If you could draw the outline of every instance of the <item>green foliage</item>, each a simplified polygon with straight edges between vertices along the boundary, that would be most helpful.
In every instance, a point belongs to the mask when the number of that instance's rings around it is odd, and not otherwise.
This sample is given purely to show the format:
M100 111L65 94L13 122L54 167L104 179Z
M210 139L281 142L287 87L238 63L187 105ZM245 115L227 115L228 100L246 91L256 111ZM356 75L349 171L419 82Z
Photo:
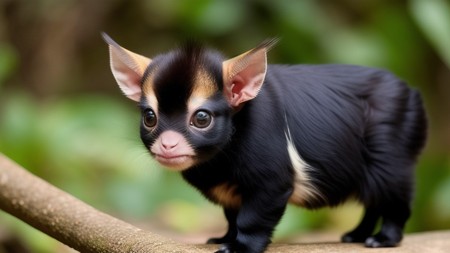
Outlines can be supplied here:
M450 66L450 49L449 45L450 41L450 31L449 27L450 21L450 5L448 1L442 0L430 0L426 1L420 0L413 0L411 3L411 10L413 17L421 28L423 32L432 43L449 68Z

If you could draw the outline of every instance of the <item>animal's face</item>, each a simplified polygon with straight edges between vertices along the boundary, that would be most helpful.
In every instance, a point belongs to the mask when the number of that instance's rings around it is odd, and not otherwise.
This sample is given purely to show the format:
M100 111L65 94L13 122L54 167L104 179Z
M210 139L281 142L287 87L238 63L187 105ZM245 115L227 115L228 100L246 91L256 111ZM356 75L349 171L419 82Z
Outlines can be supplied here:
M219 151L228 141L232 132L231 116L232 108L223 95L222 64L221 56L217 53L207 52L193 44L185 48L154 58L148 67L144 77L140 106L142 114L141 127L141 139L154 158L165 167L178 170L182 170L209 159Z
M231 116L229 107L221 97L217 96L205 100L201 99L196 103L193 101L186 103L186 110L169 113L158 111L146 104L142 104L141 139L145 145L158 162L167 167L179 170L188 168L198 163L209 159L221 149L228 141L232 132Z
M151 59L134 53L121 47L104 33L104 40L109 44L112 72L119 86L127 97L139 103L142 114L140 132L142 141L153 157L164 166L176 170L183 170L212 158L230 139L233 131L232 116L243 106L245 102L256 97L263 83L266 71L266 52L276 42L272 40L262 44L258 47L234 58L224 61L222 56L217 52L205 49L192 43Z

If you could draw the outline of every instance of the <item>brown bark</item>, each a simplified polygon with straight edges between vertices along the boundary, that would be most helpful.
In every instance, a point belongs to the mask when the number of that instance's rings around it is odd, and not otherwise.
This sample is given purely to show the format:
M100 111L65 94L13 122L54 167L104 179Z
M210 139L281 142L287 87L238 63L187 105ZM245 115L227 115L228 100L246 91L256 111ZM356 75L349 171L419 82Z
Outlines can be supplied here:
M179 244L161 236L142 230L97 210L31 174L0 153L0 208L30 225L69 246L81 252L103 252L107 253L140 252L209 252L212 250L200 249L193 245Z

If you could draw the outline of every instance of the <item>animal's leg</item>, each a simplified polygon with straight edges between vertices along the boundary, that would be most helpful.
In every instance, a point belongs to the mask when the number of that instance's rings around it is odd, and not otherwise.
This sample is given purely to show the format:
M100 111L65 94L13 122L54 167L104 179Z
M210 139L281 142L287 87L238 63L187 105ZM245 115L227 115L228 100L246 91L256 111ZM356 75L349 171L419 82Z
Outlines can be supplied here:
M347 233L342 236L341 241L346 243L361 242L365 242L368 237L371 236L376 225L376 224L379 219L381 215L379 209L370 207L366 207L365 213L361 221L357 227L351 231Z
M403 237L403 229L405 224L411 213L409 201L405 202L399 201L393 201L388 204L384 205L382 215L383 221L381 229L378 233L370 237L364 242L367 247L393 247L399 244Z
M228 243L233 241L236 239L237 231L236 223L237 215L237 211L233 209L224 208L224 210L225 216L228 222L228 230L227 232L223 237L219 238L211 238L206 242L209 244L217 244Z

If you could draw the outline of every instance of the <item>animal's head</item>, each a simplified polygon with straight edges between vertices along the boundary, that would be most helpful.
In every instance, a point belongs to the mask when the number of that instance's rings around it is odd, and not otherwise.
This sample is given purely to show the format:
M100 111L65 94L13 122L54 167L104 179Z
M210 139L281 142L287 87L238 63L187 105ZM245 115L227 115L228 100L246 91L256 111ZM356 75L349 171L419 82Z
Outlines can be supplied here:
M267 65L266 54L268 50L276 41L268 41L253 49L232 59L225 60L222 55L214 51L206 49L194 43L189 43L184 46L164 54L159 55L151 59L132 52L120 46L104 33L103 38L109 45L111 70L122 92L129 98L139 103L142 115L140 131L142 141L153 157L163 166L176 170L183 170L210 159L228 142L232 134L233 129L231 116L237 111L248 101L256 97L264 81Z

